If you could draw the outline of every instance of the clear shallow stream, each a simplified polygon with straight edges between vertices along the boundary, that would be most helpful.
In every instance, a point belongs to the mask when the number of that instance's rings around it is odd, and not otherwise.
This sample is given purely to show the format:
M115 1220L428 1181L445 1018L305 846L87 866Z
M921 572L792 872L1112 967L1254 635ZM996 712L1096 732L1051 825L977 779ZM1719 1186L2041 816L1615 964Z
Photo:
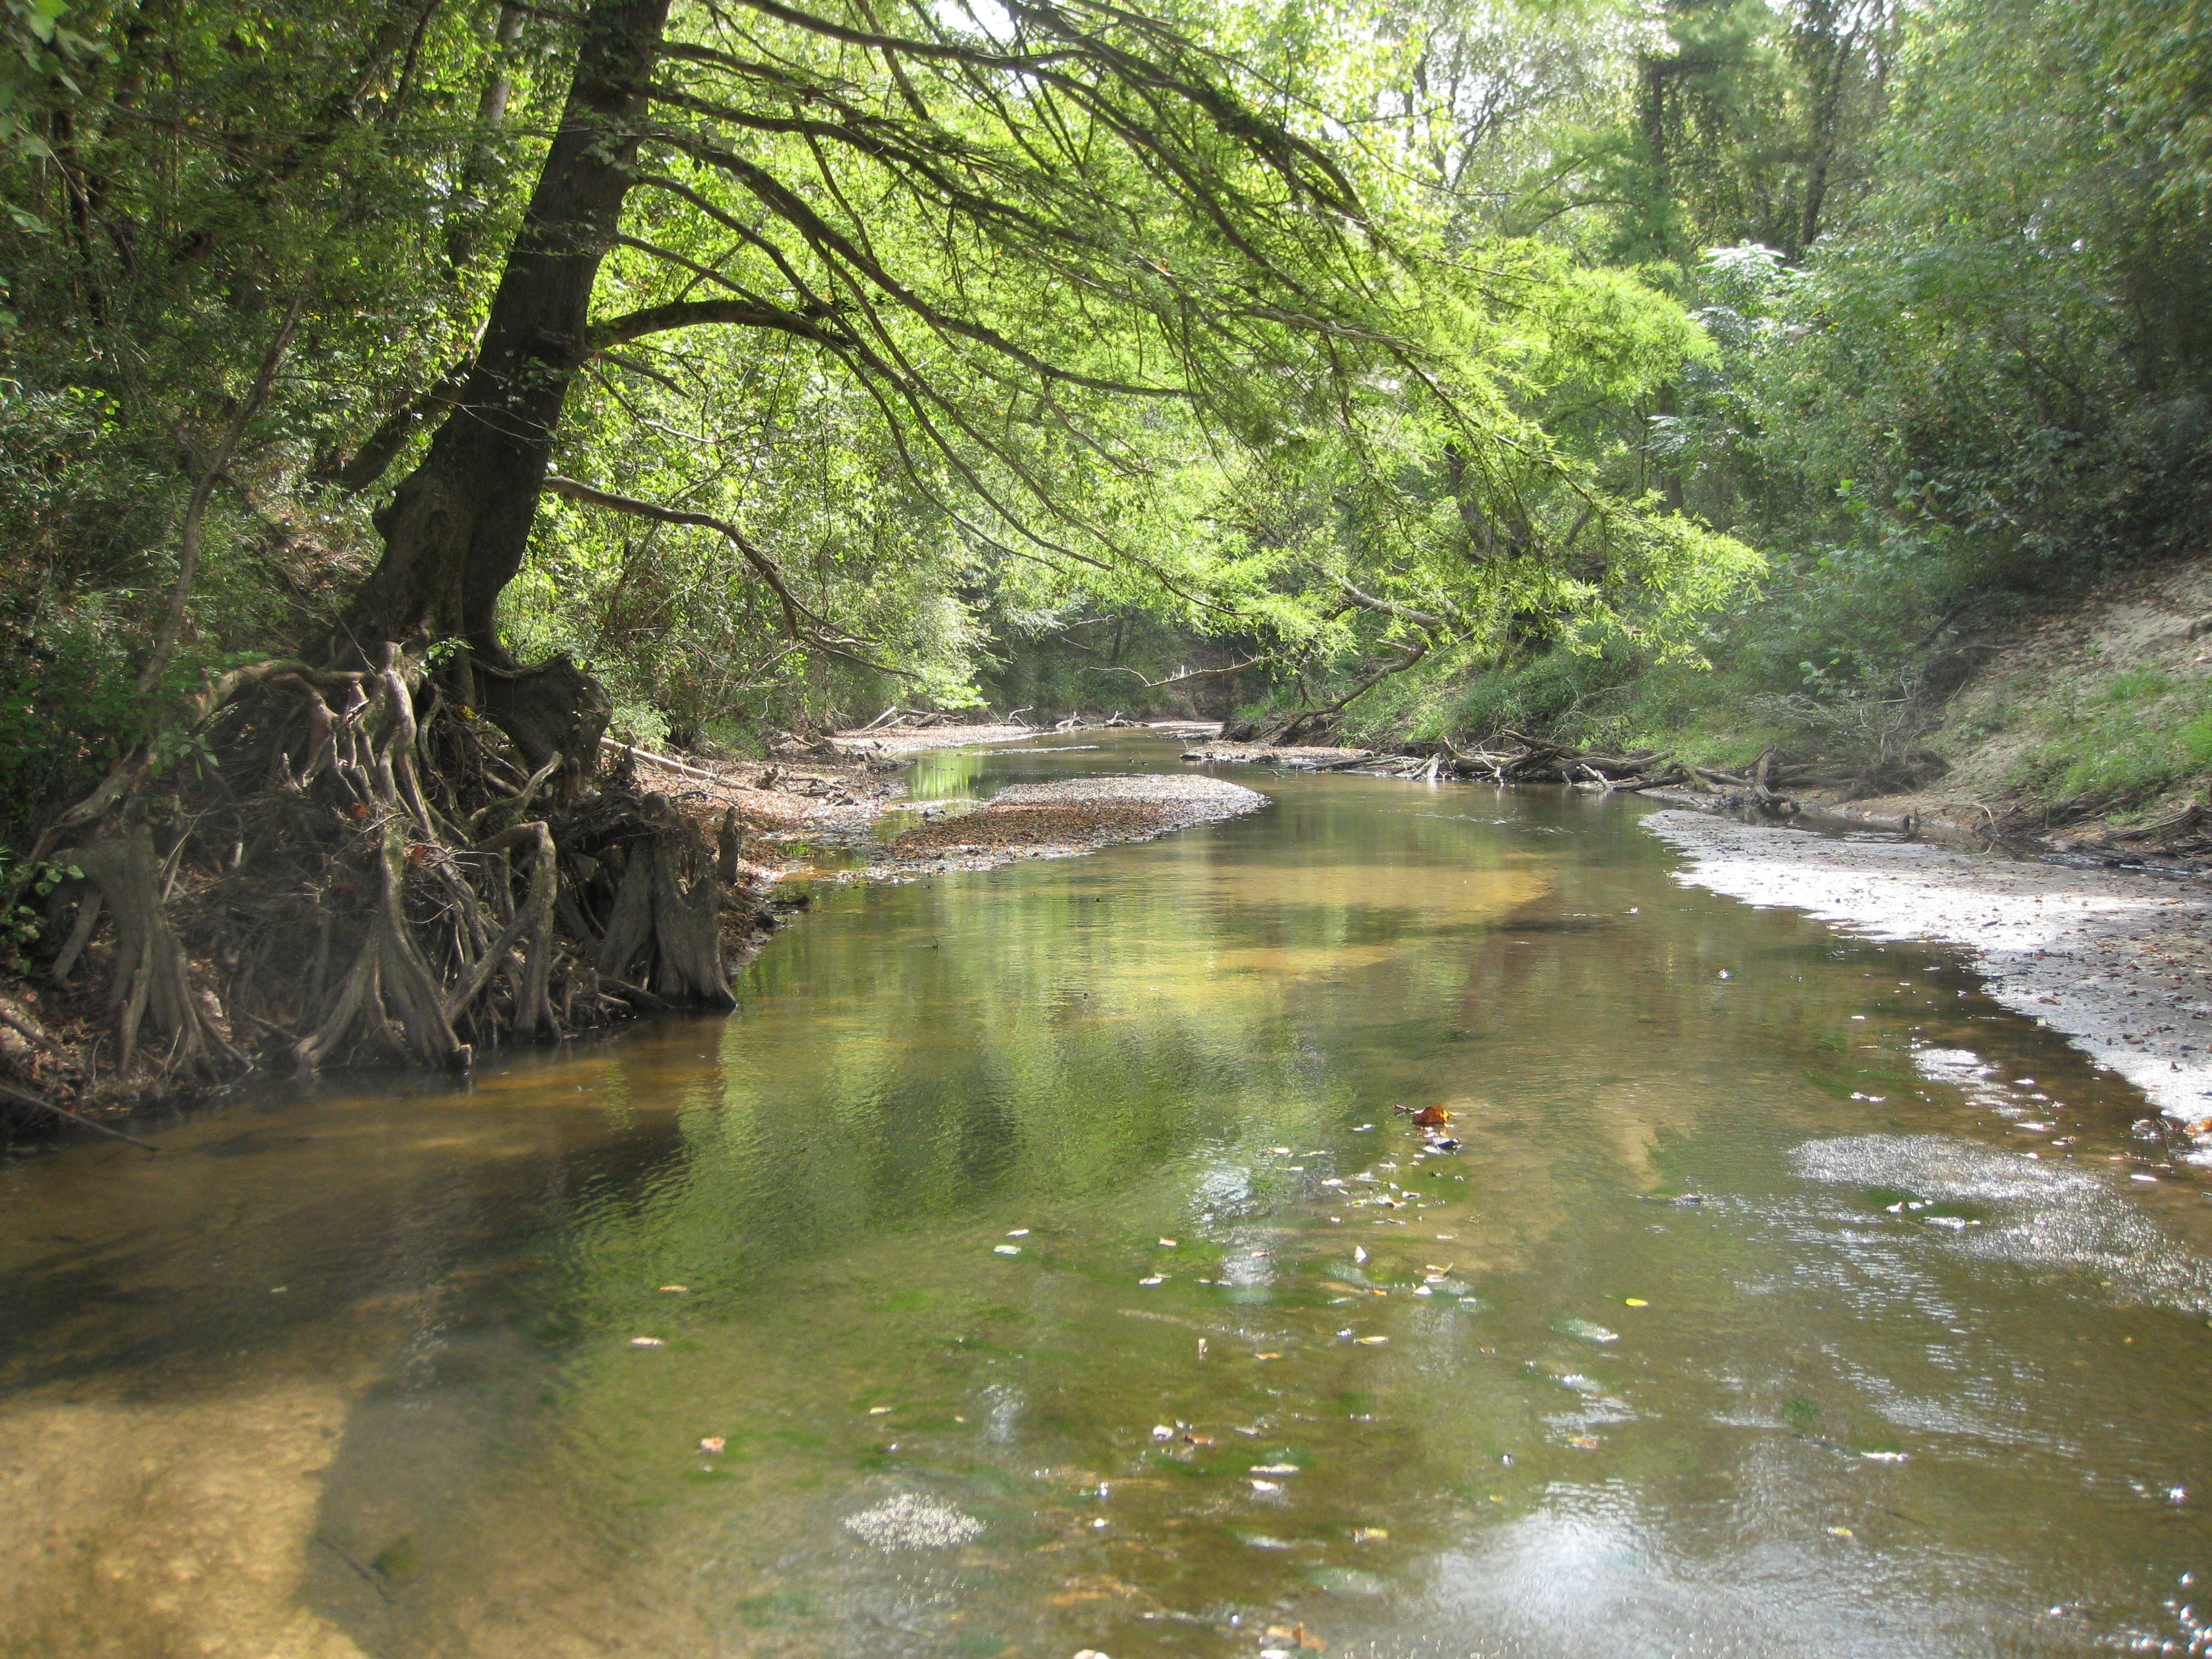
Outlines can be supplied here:
M1821 1658L2189 1651L2212 1547L2212 1202L2127 1132L2141 1100L2037 1028L1986 1002L1942 954L1868 944L1678 885L1636 802L1228 771L1276 797L1266 813L1141 846L908 884L835 886L743 976L741 1012L498 1066L465 1089L358 1078L253 1097L155 1133L163 1152L80 1145L0 1164L0 1653L68 1656L546 1656L1249 1655ZM1135 738L1060 754L924 756L916 793L953 797L1061 770L1178 769L1173 745ZM1447 1109L1458 1149L1431 1157L1398 1107Z

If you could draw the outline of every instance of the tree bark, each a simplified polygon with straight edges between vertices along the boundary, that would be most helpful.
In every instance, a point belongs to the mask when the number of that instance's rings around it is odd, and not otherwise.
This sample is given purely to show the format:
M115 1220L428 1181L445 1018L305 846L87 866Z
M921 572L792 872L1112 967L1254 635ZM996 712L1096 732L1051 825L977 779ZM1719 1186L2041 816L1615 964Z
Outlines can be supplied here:
M570 383L589 349L589 306L598 269L614 242L623 204L635 177L635 158L650 75L659 49L670 0L596 0L584 16L577 63L562 117L489 313L482 348L459 397L422 459L378 517L385 554L343 617L338 633L356 649L373 650L376 641L459 636L486 662L507 666L494 624L497 599L520 566Z

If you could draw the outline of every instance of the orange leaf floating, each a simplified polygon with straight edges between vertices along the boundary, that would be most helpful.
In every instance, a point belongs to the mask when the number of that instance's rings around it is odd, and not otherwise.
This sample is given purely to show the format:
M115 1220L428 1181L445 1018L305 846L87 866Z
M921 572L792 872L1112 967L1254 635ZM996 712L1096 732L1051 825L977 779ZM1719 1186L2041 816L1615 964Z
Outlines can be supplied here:
M1432 1105L1413 1115L1412 1121L1418 1126L1427 1127L1443 1127L1450 1122L1450 1114L1440 1107Z

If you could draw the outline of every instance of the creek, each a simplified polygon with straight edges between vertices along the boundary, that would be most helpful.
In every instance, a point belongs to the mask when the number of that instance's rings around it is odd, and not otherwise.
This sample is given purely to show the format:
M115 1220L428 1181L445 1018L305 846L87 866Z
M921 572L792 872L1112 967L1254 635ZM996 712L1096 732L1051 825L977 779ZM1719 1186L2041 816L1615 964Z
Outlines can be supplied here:
M910 883L820 882L813 910L740 976L740 1012L497 1063L467 1085L358 1075L270 1088L149 1133L162 1151L75 1143L0 1165L0 1649L16 1659L228 1653L326 1657L1218 1656L1312 1653L1399 1659L2008 1656L2203 1650L2192 1583L2212 1567L2212 1209L2202 1176L2129 1136L2142 1097L2051 1035L1989 1002L1946 952L1871 943L1678 884L1635 799L1224 770L1274 797L1267 811L1134 847ZM1156 738L1089 733L1058 750L923 756L915 793L953 800L1022 779L1183 766ZM1407 1115L1448 1113L1440 1147Z

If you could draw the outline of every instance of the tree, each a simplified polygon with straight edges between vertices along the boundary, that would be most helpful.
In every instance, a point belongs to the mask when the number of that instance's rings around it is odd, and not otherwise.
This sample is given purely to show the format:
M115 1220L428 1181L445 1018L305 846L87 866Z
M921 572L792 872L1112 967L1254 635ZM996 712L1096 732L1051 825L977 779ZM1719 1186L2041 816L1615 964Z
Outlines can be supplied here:
M527 138L512 108L513 19L393 6L289 20L304 49L281 65L238 49L255 15L187 10L190 48L233 78L211 92L123 18L118 64L158 64L166 96L204 99L220 143L168 140L170 168L134 167L133 89L111 88L98 154L59 161L50 185L83 222L46 302L118 344L183 328L233 368L198 391L185 524L223 493L266 515L239 457L259 456L290 491L362 492L432 428L376 518L376 562L297 657L252 663L204 684L191 705L220 778L195 837L229 836L224 884L277 905L267 933L343 969L283 985L241 969L233 988L311 1064L367 1043L448 1064L502 1032L550 1030L580 1002L725 1000L709 860L681 816L620 783L588 791L608 700L573 661L524 665L507 641L516 579L532 556L573 550L587 517L714 545L744 609L781 629L793 661L907 672L963 634L954 587L1131 603L1310 664L1483 648L1543 627L1669 625L1741 578L1749 555L1607 480L1599 458L1546 431L1547 405L1638 395L1699 346L1680 313L1645 289L1538 245L1473 240L1429 202L1397 200L1390 155L1346 143L1344 110L1374 104L1363 64L1389 52L1330 14L1133 13L1088 0L958 15L935 6L592 0L539 38L571 66L524 89L551 127L508 239L484 155ZM47 837L123 818L157 750L137 745ZM144 856L129 849L103 861L111 903L145 910ZM915 525L888 542L854 507L896 502ZM190 534L173 590L180 615L195 577ZM165 360L181 386L196 379L189 348ZM435 322L395 348L395 318ZM337 386L399 387L376 404ZM409 118L432 96L453 120Z

